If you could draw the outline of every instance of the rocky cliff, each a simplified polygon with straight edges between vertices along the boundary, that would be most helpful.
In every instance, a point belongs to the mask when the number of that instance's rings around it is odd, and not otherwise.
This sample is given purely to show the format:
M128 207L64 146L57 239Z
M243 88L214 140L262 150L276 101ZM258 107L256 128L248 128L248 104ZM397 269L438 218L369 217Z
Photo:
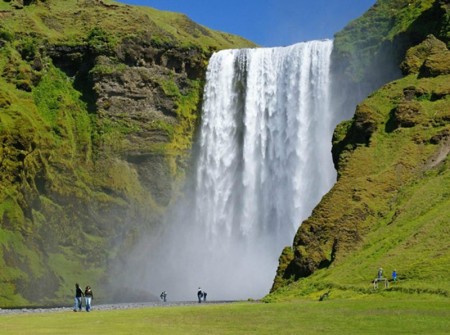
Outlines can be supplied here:
M450 173L448 155L450 151L450 73L449 31L450 1L379 1L362 18L353 22L336 36L335 58L337 75L351 83L349 87L366 87L388 81L358 105L352 119L342 123L336 128L333 139L333 159L338 172L337 183L302 224L296 235L292 246L284 249L269 300L301 295L315 297L327 291L334 291L334 297L373 293L370 284L380 266L389 271L396 269L401 275L402 284L392 289L407 292L423 292L448 296L450 292L449 272L446 265L450 261L448 221L450 217ZM398 71L383 71L398 66ZM393 81L389 80L389 75L400 78Z
M214 50L254 45L238 37L210 30L193 22L187 16L125 5L106 0L1 0L0 8L0 306L45 305L71 301L74 281L91 284L102 298L111 278L110 261L119 259L141 233L160 223L163 213L174 197L188 167L191 146L199 116L204 75L209 57Z

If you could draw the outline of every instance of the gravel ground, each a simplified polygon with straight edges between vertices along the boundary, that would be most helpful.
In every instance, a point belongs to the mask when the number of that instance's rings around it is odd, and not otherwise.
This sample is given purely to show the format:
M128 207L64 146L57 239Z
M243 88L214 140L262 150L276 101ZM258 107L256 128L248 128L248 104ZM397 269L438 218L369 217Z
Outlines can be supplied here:
M140 308L149 307L169 307L176 306L193 305L214 304L218 304L231 303L235 301L209 301L200 304L196 301L191 301L173 302L167 301L169 302L159 302L137 303L124 303L92 305L91 313L100 310L120 310ZM70 307L64 307L42 308L8 308L4 309L0 308L0 315L11 314L39 313L62 312L72 312L73 308L72 306ZM83 309L82 313L86 313L84 309Z

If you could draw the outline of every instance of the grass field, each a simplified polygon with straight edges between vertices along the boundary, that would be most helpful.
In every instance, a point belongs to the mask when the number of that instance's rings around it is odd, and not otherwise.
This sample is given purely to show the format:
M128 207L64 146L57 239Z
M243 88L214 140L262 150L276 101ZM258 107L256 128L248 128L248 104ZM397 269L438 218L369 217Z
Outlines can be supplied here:
M396 299L377 297L364 299L319 301L303 300L284 303L243 303L200 305L172 307L158 307L105 311L94 311L90 313L56 312L50 313L0 315L0 324L1 334L21 335L28 334L191 334L381 334L385 333L406 334L448 334L450 327L450 302L448 298L443 298L414 295Z

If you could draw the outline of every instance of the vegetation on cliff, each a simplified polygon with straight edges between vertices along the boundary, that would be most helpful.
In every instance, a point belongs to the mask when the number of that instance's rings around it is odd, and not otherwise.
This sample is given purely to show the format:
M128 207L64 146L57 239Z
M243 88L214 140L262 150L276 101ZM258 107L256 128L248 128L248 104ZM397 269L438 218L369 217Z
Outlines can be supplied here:
M183 15L124 5L108 0L0 0L0 269L0 306L47 305L71 301L74 280L97 287L98 297L105 296L112 260L117 261L145 230L158 224L189 164L191 146L199 116L204 73L209 55L216 49L254 45L236 36L213 31L194 23ZM302 225L292 246L283 251L272 294L266 300L278 300L300 295L314 297L331 290L332 297L373 293L370 283L378 266L399 271L399 283L390 290L449 296L448 265L450 259L448 245L449 193L450 181L448 155L450 146L449 53L449 2L445 0L379 0L371 10L336 36L334 56L336 75L354 81L353 89L365 86L364 92L401 76L401 69L405 77L387 84L358 106L354 118L339 125L335 132L333 154L339 177L337 184ZM133 292L124 291L129 300Z
M338 171L338 181L298 230L292 247L288 247L283 251L271 294L265 299L269 301L288 299L297 296L317 298L327 291L334 297L355 296L380 292L428 293L449 297L450 286L448 265L450 260L448 221L450 217L450 163L448 157L450 150L450 54L448 48L448 31L439 35L443 40L427 34L425 27L442 27L448 24L449 3L445 2L409 1L413 13L406 13L404 7L399 8L399 17L416 17L420 22L422 42L410 46L401 65L404 77L386 84L359 104L352 120L342 122L335 131L333 141L333 158ZM372 282L379 267L384 268L384 276L390 278L391 272L396 269L400 279L386 291L373 289ZM445 10L444 21L426 23L421 15L417 15L417 8L439 8ZM336 41L343 40L359 39L347 28ZM398 1L378 1L376 8ZM408 27L420 24L413 20ZM367 15L373 15L373 8Z
M199 113L204 74L210 54L217 49L254 45L241 38L202 27L183 15L124 5L108 0L0 0L0 144L0 306L45 305L70 301L74 282L91 283L100 298L107 287L111 259L117 260L144 230L160 223L163 212L172 199L177 180L185 173Z
M344 72L347 78L361 85L370 84L370 89L376 88L390 80L398 78L400 65L408 48L424 40L429 33L450 45L450 17L447 0L378 0L375 5L361 17L351 22L340 32L335 35L335 42L334 59L337 64L338 70Z

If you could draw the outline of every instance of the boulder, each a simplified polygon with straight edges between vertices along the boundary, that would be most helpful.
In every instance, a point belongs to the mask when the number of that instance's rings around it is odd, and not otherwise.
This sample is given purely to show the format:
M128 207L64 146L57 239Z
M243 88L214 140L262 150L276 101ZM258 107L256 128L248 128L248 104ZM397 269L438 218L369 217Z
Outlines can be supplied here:
M428 35L426 39L421 43L411 48L407 51L405 59L400 66L404 75L413 74L421 74L422 76L426 76L432 74L435 76L446 71L448 72L450 68L450 55L445 43L441 41L432 35Z

